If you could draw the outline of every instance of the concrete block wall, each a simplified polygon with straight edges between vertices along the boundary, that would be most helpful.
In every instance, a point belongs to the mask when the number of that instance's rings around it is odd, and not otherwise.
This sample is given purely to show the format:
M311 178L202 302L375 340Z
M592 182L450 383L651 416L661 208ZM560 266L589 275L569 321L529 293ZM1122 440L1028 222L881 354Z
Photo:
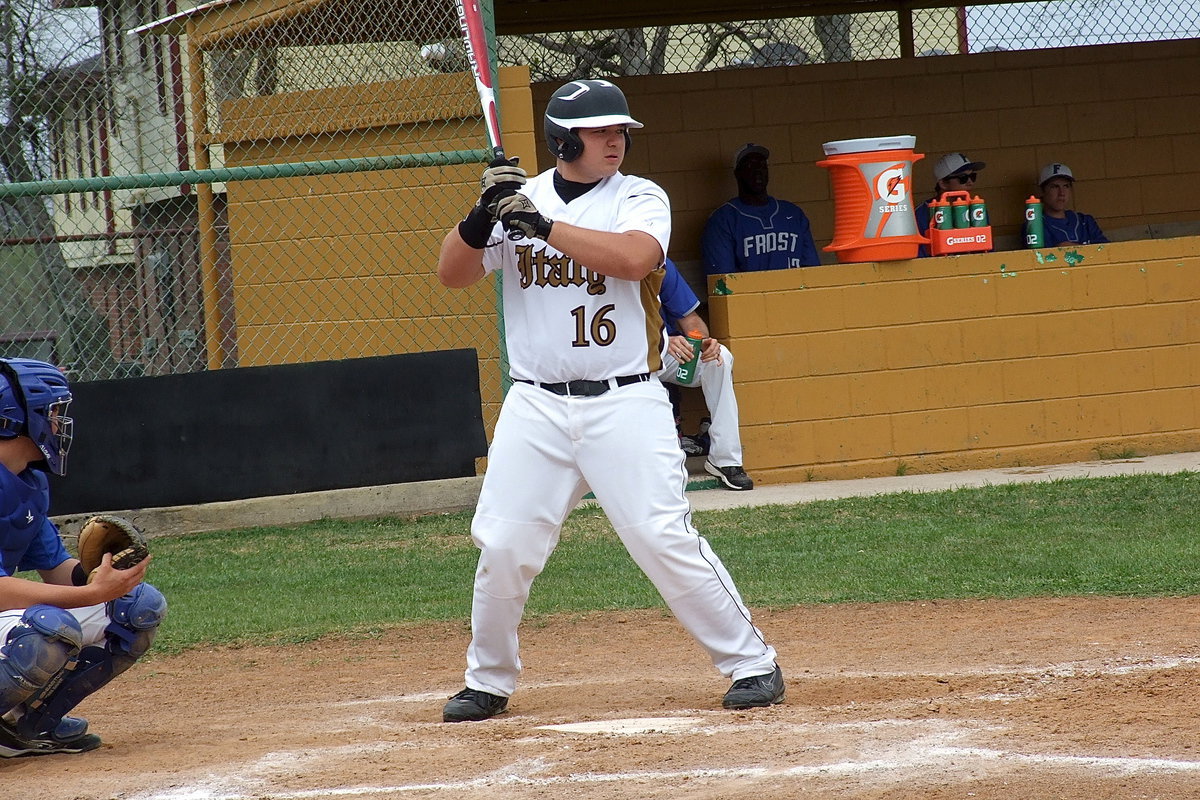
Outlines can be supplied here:
M711 328L737 354L736 378L747 470L766 483L1039 464L1200 449L1200 239L1195 237L894 262L835 265L777 272L736 274L711 280Z
M464 215L478 197L479 164L460 165L229 183L227 191L231 238L232 286L239 337L239 364L250 366L474 347L478 350L485 423L490 432L498 413L502 392L495 286L489 280L463 291L446 290L436 279L437 256L444 233ZM347 158L403 152L429 152L481 148L486 141L473 80L461 73L339 89L242 99L225 105L222 118L226 161L230 166L290 161ZM528 68L516 67L499 70L500 102L508 152L531 164L535 157ZM314 109L322 109L323 127L313 126Z
M771 193L798 203L810 217L819 249L832 239L834 212L827 172L814 164L823 158L823 141L913 133L924 158L913 167L919 202L933 192L932 163L944 152L961 151L988 163L975 188L988 202L995 232L1002 246L1015 247L1025 198L1032 193L1040 165L1053 161L1067 162L1077 174L1077 209L1095 215L1106 230L1130 229L1129 238L1200 220L1200 195L1185 188L1200 180L1200 39L1176 41L887 60L620 78L635 117L647 125L635 137L624 171L656 179L671 195L675 222L671 256L681 263L698 259L700 233L710 211L736 193L730 163L733 153L748 140L772 149ZM534 116L539 120L554 85L533 86ZM540 166L550 166L550 155L539 147Z

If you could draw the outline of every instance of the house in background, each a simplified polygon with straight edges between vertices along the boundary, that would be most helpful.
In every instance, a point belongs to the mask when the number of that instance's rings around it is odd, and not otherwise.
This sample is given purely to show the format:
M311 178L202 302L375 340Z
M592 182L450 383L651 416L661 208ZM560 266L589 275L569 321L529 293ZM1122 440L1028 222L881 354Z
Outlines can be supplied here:
M54 220L60 250L70 271L82 285L86 298L107 324L109 345L120 375L160 374L203 369L203 306L197 269L196 202L191 186L155 188L101 189L58 195L54 198ZM54 179L88 178L190 169L184 58L176 38L129 36L127 30L175 10L174 0L67 0L60 8L95 8L100 52L73 65L47 73L39 87L46 102Z

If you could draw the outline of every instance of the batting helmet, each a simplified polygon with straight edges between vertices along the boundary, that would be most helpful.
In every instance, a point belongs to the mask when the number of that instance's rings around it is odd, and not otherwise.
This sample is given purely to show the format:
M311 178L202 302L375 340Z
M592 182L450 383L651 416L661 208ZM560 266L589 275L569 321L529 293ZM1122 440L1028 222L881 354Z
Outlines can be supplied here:
M66 378L59 369L48 363L24 358L0 359L0 438L12 438L22 435L28 436L44 455L44 462L37 465L48 469L57 475L65 475L66 461L72 438L73 422L66 412L72 398Z
M583 143L575 131L581 128L597 128L620 124L633 128L642 128L643 124L631 118L625 96L615 84L605 80L577 80L566 84L554 92L547 106L544 123L546 143L549 149L556 157L568 162L575 160L582 153ZM631 140L627 130L625 135L626 151L631 146Z

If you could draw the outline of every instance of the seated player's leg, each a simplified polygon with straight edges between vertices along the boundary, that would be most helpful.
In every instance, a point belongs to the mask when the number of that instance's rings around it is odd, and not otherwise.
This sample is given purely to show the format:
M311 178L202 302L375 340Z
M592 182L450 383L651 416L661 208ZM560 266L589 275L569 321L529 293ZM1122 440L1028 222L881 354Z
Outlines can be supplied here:
M734 358L732 353L722 345L720 361L702 362L699 379L711 417L711 423L708 433L711 439L705 470L718 478L726 488L737 490L753 489L753 482L744 471L738 407L732 380Z

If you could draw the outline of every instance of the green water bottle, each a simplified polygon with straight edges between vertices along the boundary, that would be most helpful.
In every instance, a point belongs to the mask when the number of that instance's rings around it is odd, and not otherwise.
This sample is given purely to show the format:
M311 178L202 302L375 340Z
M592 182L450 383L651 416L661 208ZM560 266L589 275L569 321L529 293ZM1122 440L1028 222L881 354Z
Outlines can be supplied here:
M1043 210L1041 200L1033 195L1026 200L1025 217L1025 246L1030 249L1042 248L1045 244Z
M969 199L964 197L956 199L951 202L951 206L953 222L953 227L957 229L970 227L970 209L971 203Z
M982 197L977 195L972 197L970 208L970 227L985 227L989 225L989 218L986 203Z
M677 381L683 385L691 385L694 381L698 371L699 363L704 337L702 333L695 330L686 332L686 337L692 348L692 356L688 361L679 364L677 371Z
M929 205L932 211L933 221L932 227L939 230L947 230L953 228L953 222L951 216L951 209L948 201L944 202L936 199L929 202Z

